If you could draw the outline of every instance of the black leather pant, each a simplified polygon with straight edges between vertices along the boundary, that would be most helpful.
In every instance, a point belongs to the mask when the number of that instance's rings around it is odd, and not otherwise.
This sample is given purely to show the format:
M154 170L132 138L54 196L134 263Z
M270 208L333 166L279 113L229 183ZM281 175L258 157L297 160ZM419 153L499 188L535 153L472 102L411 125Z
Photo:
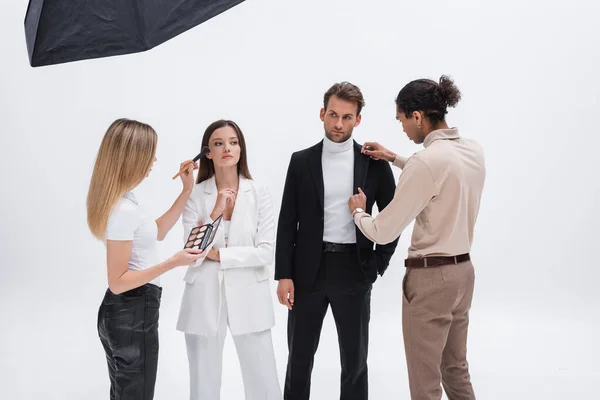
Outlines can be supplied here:
M154 284L147 284L118 295L107 290L98 312L98 333L106 354L111 385L110 390L110 400L153 400L157 368L159 347L158 330L159 307L162 289Z

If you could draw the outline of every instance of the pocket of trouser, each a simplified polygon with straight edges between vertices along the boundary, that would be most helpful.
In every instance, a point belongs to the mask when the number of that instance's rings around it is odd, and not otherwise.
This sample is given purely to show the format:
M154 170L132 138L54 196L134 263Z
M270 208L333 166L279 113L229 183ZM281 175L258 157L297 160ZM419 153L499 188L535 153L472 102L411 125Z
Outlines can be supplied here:
M402 293L403 301L405 301L409 305L415 295L411 293L407 293L408 283L409 276L411 271L410 269L406 269L406 271L402 281Z
M135 310L128 310L112 314L106 315L107 334L114 359L121 366L129 366L138 362L141 357L142 352L140 346L143 346L143 340L140 340L139 335L135 335L136 323L136 317L140 316Z
M122 310L117 312L105 313L105 324L108 336L111 343L114 347L127 346L131 344L133 340L134 326L137 313L133 310Z
M101 303L101 304L98 310L97 319L97 329L99 334L100 334L103 328L104 316L104 303Z

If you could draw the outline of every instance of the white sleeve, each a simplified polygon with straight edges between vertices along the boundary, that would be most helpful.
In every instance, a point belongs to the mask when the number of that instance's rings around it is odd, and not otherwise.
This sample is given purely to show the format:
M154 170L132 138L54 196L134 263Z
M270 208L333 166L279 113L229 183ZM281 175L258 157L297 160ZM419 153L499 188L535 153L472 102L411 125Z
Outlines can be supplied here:
M140 224L140 216L139 212L134 204L130 204L123 202L119 202L111 213L108 220L105 238L108 240L129 241L134 239L134 235Z

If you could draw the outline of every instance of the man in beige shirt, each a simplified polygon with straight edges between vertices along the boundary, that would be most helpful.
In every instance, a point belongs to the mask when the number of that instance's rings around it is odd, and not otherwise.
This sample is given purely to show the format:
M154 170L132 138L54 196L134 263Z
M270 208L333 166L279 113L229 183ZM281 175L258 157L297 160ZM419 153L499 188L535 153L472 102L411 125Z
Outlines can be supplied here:
M457 128L449 128L445 120L447 108L455 106L460 99L460 93L450 78L442 76L439 83L423 79L410 82L400 92L396 100L397 117L410 140L425 146L423 150L408 158L398 156L376 143L364 143L363 152L373 158L387 160L403 170L392 201L375 218L364 212L365 197L362 192L350 198L349 203L356 225L367 238L379 244L384 244L396 239L415 218L415 223L408 255L405 261L406 271L403 281L403 333L412 400L440 400L442 395L442 385L449 400L475 400L466 357L468 323L474 285L474 270L469 256L485 178L485 166L482 148L474 141L461 137Z

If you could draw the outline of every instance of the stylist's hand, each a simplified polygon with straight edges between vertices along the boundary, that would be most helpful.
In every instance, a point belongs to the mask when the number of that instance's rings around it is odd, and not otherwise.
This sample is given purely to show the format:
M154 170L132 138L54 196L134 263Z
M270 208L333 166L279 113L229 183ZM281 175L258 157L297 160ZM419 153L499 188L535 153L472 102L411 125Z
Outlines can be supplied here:
M388 150L377 142L367 142L362 145L361 152L364 154L369 156L375 160L384 160L392 162L396 159L396 154Z
M205 256L204 252L198 249L184 249L179 251L169 258L168 261L174 267L191 265L197 260Z
M360 187L358 189L359 193L350 197L348 204L349 206L350 212L352 212L357 208L362 208L364 211L366 208L366 196Z
M218 194L216 203L212 213L211 214L211 218L214 220L223 213L227 205L231 206L235 203L237 192L235 189L226 188L219 191Z
M292 279L280 279L278 285L277 292L277 296L279 300L280 304L285 305L290 311L294 304L294 285Z
M183 172L180 176L183 184L183 190L188 192L192 191L194 184L194 180L193 171L198 169L198 165L190 159L181 163L180 168L181 170L187 163L188 165L187 170Z

